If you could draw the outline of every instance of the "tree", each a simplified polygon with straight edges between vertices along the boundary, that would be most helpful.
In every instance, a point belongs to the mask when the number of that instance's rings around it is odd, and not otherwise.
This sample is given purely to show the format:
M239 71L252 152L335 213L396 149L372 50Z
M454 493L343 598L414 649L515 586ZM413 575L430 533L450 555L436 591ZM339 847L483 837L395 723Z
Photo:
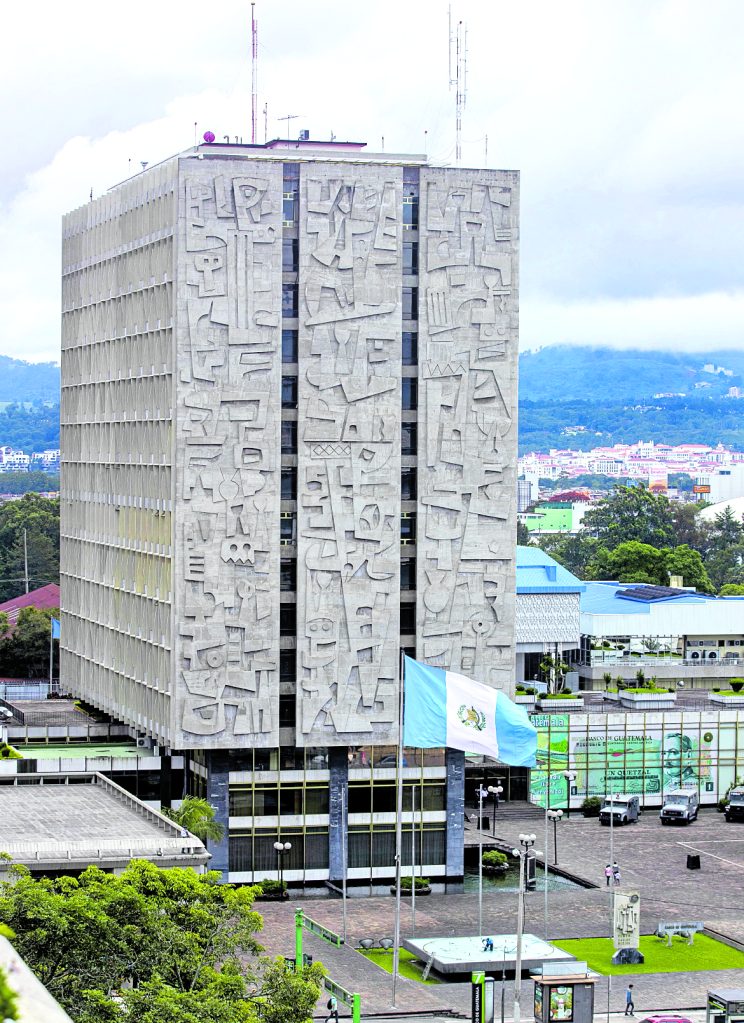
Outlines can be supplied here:
M27 494L18 500L10 501L0 507L0 601L5 601L23 592L24 568L24 528L26 531L29 581L32 588L59 581L59 500L43 498L36 494Z
M674 528L671 503L664 495L651 493L645 486L617 486L608 497L603 499L585 514L582 528L603 546L610 550L625 542L634 541L656 547L671 545L674 541Z
M668 576L677 575L682 576L684 586L694 586L699 592L713 593L713 586L699 552L685 544L672 549L664 549L665 569Z
M717 588L730 584L744 583L744 526L733 514L729 505L724 511L716 516L710 528L708 548L706 554L706 566L713 585Z
M185 828L197 837L203 840L211 840L219 842L224 834L224 829L221 823L215 820L215 811L206 799L200 797L188 796L183 799L180 809L161 807L161 812L180 826Z
M615 579L621 582L645 583L658 585L666 584L665 559L663 553L653 546L633 540L619 544L612 551L603 547L599 548L594 559L588 567L589 578L602 579Z
M729 583L722 586L719 591L719 596L744 596L744 584Z
M530 533L525 523L518 521L517 524L517 540L516 538L517 545L524 546L530 545L531 540Z
M27 607L20 610L14 630L0 640L0 673L10 677L27 678L37 678L48 677L50 666L50 651L51 619L59 615L58 609L40 609L33 607ZM55 652L55 663L59 663L57 650ZM0 637L4 634L0 622ZM54 641L57 648L59 642Z
M303 970L298 977L286 973L281 960L274 962L261 958L256 936L263 920L252 908L255 888L220 884L218 871L199 875L191 869L175 868L164 870L147 861L133 861L122 875L116 876L91 866L78 877L32 878L26 867L12 867L13 879L0 883L0 918L16 931L15 948L51 993L78 1023L240 1023L244 1020L258 1020L263 1014L263 1002L270 997L285 1005L293 991L300 1006L316 1003L324 970L319 964ZM310 1012L277 1019L276 1023L306 1020Z
M594 560L601 545L597 540L581 531L577 534L557 534L540 536L539 546L552 557L580 579L587 578L587 567Z
M675 542L677 546L688 545L705 557L709 540L710 530L706 522L700 519L700 513L705 506L699 502L675 502L672 506L672 517Z

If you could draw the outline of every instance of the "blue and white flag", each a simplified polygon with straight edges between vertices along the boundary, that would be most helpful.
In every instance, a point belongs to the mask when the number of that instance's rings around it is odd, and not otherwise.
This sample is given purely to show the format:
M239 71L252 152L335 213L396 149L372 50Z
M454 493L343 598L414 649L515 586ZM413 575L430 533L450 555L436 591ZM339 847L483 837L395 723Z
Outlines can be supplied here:
M55 618L51 618L52 634L52 639L60 639L61 633L60 621Z
M423 664L406 656L404 670L404 745L417 748L447 747L494 757L504 764L530 767L536 764L537 732L523 708L514 704L503 692L459 674Z

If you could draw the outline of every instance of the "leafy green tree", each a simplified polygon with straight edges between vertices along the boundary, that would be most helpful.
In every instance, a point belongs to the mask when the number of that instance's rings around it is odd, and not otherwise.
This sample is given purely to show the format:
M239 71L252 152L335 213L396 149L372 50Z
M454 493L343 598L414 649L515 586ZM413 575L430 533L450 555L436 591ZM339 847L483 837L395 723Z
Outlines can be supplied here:
M672 545L675 538L671 503L665 496L651 492L644 486L617 486L608 497L603 499L585 514L583 525L584 531L599 541L601 545L611 550L623 543L634 541L656 547Z
M18 500L10 501L0 507L0 601L4 601L22 593L24 589L24 528L27 532L29 582L32 589L51 583L59 582L59 500L43 498L36 494L27 494Z
M615 579L621 582L645 583L658 585L666 583L664 553L651 545L633 540L619 544L612 550L602 547L598 549L596 557L588 567L589 578L597 579Z
M517 545L524 546L530 545L531 538L530 537L530 533L526 525L523 522L517 521Z
M674 502L672 506L672 516L675 546L687 545L705 556L710 538L710 530L706 522L700 518L700 513L705 506L699 502Z
M722 586L719 591L719 596L744 596L744 584L727 583Z
M15 630L0 641L0 673L9 677L24 678L37 678L48 677L50 666L50 652L51 618L60 616L58 609L39 609L32 607L25 607L19 612ZM55 640L55 663L58 664L58 641ZM2 623L0 623L0 636L2 636Z
M221 823L215 820L215 810L206 799L200 797L186 796L179 809L161 807L161 812L176 823L185 828L197 837L203 840L220 841L224 834L224 829Z
M670 550L664 548L665 570L668 577L674 575L682 576L684 586L694 586L699 592L713 593L713 586L707 572L700 553L685 544Z
M0 492L4 494L20 495L32 492L36 493L59 491L60 479L58 475L54 475L38 470L34 470L26 472L18 471L3 473L0 477Z
M252 906L255 888L220 884L218 871L199 875L191 869L161 869L147 861L133 861L120 877L91 866L78 877L32 878L26 867L13 867L11 880L0 883L0 918L16 931L15 946L31 968L73 1018L82 1023L230 1023L262 1018L265 1001L314 1005L319 995L323 966L306 969L297 978L285 972L281 960L274 963L260 957L256 935L263 922ZM311 1012L285 1017L283 1023L305 1020Z
M709 541L705 557L707 569L713 584L718 589L727 584L744 584L744 525L733 514L728 505L723 511L716 516L710 528Z
M596 558L601 545L599 541L583 532L575 534L564 534L542 535L539 540L539 546L552 557L580 579L589 578L587 571L589 564Z

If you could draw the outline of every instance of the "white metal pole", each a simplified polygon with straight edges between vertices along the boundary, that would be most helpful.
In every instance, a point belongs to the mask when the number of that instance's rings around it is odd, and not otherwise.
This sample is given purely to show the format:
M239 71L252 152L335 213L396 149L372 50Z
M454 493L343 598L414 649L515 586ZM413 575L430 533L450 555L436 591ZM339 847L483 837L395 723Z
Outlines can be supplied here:
M347 852L348 826L347 799L347 788L343 785L341 790L342 798L342 822L341 820L342 833L341 837L342 843L342 911L343 927L342 932L344 943L346 943L347 937ZM348 784L348 773L347 775L347 786Z
M412 922L412 926L413 934L415 934L416 908L416 853L415 849L416 839L416 783L412 787L412 804L411 827L411 858L412 880L411 900Z
M399 718L396 784L397 782L397 804L395 837L396 841L395 864L395 886L396 890L393 959L392 1008L396 1008L396 998L399 967L401 905L401 861L402 839L403 785L403 711L404 707L403 690L404 683L403 654L401 649L399 663Z
M25 591L27 594L29 591L28 558L27 543L27 529L24 528L24 569Z
M517 940L515 971L514 1006L513 1015L514 1023L521 1023L521 1009L520 1005L521 995L522 945L524 921L524 889L525 849L520 849L518 909Z
M49 691L51 695L53 687L53 652L54 630L53 622L50 618L50 658L49 681Z
M482 913L482 884L483 880L482 867L482 818L483 796L483 784L479 782L478 797L479 801L478 806L478 824L479 846L478 883L478 932L480 938L483 934Z
M548 834L548 814L550 799L550 778L549 771L547 771L547 780L545 804L544 842L544 932L546 942L548 938Z

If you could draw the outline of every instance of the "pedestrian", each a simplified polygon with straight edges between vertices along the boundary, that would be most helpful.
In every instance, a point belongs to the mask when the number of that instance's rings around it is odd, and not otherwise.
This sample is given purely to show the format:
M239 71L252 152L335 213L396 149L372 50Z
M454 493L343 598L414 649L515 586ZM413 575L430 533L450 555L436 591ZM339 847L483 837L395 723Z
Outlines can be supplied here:
M609 887L611 879L613 876L613 871L612 864L608 863L604 871L606 879L606 886Z
M493 939L490 937L486 937L482 939L483 945L483 952L493 952L494 950Z
M619 865L614 861L612 869L613 880L615 885L618 886L621 881L621 877Z
M328 1014L326 1019L326 1023L330 1023L331 1018L337 1023L339 1022L338 1003L335 996L331 995L328 1000L327 1003Z
M190 833L186 828L182 826L181 829L180 836L182 840L190 838ZM187 847L182 847L182 854L187 854L189 851Z
M634 1016L634 1010L633 984L629 983L626 992L626 997L625 1016Z

